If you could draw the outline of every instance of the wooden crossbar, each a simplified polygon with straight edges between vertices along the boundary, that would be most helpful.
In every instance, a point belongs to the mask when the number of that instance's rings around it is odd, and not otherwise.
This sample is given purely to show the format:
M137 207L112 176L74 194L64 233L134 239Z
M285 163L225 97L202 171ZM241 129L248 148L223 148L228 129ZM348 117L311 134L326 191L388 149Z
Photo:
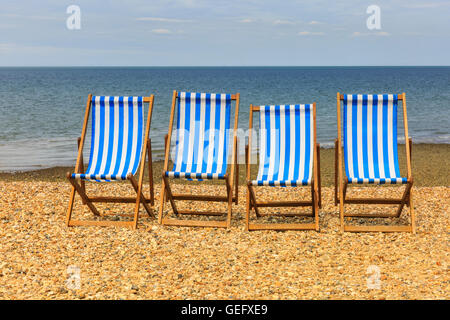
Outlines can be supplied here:
M222 216L226 214L223 212L205 211L189 211L185 210L181 211L179 209L178 214L185 215L197 215L214 216Z
M399 199L379 198L344 198L344 203L353 204L401 204L402 200L403 199Z
M176 226L197 227L204 227L223 228L227 228L227 221L213 221L191 220L183 220L175 219L163 218L162 223L163 221L163 225L172 226Z
M248 229L249 231L258 230L316 230L316 226L314 223L308 224L289 223L281 224L277 224L273 223L269 224L255 223L249 223L248 225Z
M110 203L135 203L136 201L136 197L111 197L103 196L100 196L96 197L88 197L88 200L91 202ZM143 199L142 201L147 203L151 203L151 199Z
M353 232L411 232L413 231L412 226L355 226L345 225L344 227L344 231Z
M92 221L74 220L70 220L69 222L69 226L103 226L101 227L109 226L126 227L133 228L134 222L132 221Z
M282 213L260 213L260 217L276 216L289 217L301 217L305 216L312 217L315 215L312 213L308 212L302 213L304 212L296 213L284 213L280 212Z
M224 196L216 196L204 195L184 194L172 194L172 198L175 200L184 200L199 201L220 202L228 202L228 197ZM233 201L235 201L235 197L233 197Z
M259 207L292 207L309 206L313 206L313 203L310 201L265 201L263 202L256 202L256 206Z

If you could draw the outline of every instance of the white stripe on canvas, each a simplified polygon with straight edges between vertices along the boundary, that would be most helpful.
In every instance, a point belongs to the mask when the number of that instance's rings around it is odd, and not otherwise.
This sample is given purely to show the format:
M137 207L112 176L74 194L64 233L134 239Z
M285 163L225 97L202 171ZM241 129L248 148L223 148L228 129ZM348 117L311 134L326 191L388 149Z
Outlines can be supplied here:
M285 177L284 176L284 168L285 162L286 146L285 144L286 140L286 127L285 123L286 117L285 118L286 110L286 109L290 109L290 106L287 106L284 105L280 106L280 130L279 134L280 138L279 161L278 176L278 180L283 180L287 178Z
M393 95L391 95L391 94L387 96L389 97L388 104L388 120L387 118L388 124L388 153L389 167L390 177L396 177L394 160L393 143L393 116L394 118L393 109Z
M353 155L352 148L353 150L352 139L352 95L347 95L347 121L346 125L347 129L346 132L347 138L346 136L347 148L347 159L348 169L347 167L350 177L348 178L350 178L354 177L353 164Z
M288 175L288 180L293 180L294 178L294 170L298 164L296 162L295 164L296 146L296 138L295 133L297 128L296 127L296 118L295 105L291 112L290 119L290 142L291 146L290 157L290 163Z
M373 153L373 149L372 124L373 118L372 120L373 104L373 97L372 95L368 95L367 108L367 146L368 160L368 164L369 178L374 178Z
M306 133L306 123L305 110L305 106L301 104L300 109L300 153L299 172L298 179L301 180L304 178L305 172L304 167L305 169L305 159L306 143L305 139Z
M110 176L112 174L113 174L116 163L116 161L118 157L117 152L118 148L119 130L119 97L117 96L115 97L114 98L114 132L113 141L112 160L111 165L109 171L106 173Z
M216 94L211 94L210 97L210 116L209 137L208 153L207 164L207 168L206 172L211 174L212 170L212 166L214 161L214 148L216 133L215 125L216 109L216 102L217 104L216 97L217 99Z
M194 93L190 93L190 119L189 133L188 156L186 166L186 172L191 172L192 170L193 158L193 154L194 144L199 142L195 140L196 136L195 134L197 125L198 125L195 120L196 116L196 94Z
M357 111L357 148L358 160L357 158L358 164L358 176L360 177L364 177L364 172L363 151L363 138L362 127L363 129L362 116L363 112L362 107L362 95L358 95L357 98L357 107L356 105Z
M127 174L131 172L134 166L136 159L137 154L137 147L138 137L137 135L139 134L138 129L138 118L139 116L138 111L139 113L137 97L131 97L128 99L132 99L133 103L133 135L131 155L130 159L129 166L127 169Z
M225 141L224 142L225 132L225 124L226 98L226 94L221 94L220 97L220 119L219 140L219 146L217 164L217 170L218 172L222 172L222 167L224 163L223 161L224 153L226 146L224 145Z
M185 99L186 95L185 91L180 93L179 102L179 110L180 116L179 114L180 124L178 125L179 129L179 132L177 133L179 138L178 141L178 147L176 163L175 167L175 171L181 171L181 168L184 150L185 128Z
M378 95L377 120L377 131L378 137L377 136L378 157L379 171L380 177L378 178L386 178L384 164L383 142L383 95Z
M124 124L123 129L124 127L123 136L122 153L120 156L120 164L119 168L118 175L122 175L124 170L127 152L128 144L128 137L130 128L129 127L129 123L128 125L129 119L128 102L124 96Z

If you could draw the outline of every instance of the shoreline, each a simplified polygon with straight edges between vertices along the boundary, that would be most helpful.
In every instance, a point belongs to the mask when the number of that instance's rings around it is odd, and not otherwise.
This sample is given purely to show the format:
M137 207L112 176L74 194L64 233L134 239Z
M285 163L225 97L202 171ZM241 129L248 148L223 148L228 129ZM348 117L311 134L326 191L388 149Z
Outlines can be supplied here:
M414 182L414 186L449 186L450 166L450 144L413 144L412 149L412 166ZM74 167L60 166L53 167L35 170L11 172L0 172L0 181L38 181L55 182L66 181L66 172L73 172ZM321 173L322 187L334 186L334 148L321 148ZM155 184L160 181L163 168L163 160L158 160L153 162L153 173ZM399 161L401 173L405 175L406 170L404 145L399 144ZM239 184L243 185L246 179L245 172L245 165L241 163L239 175ZM257 170L257 166L252 164L251 174L256 176ZM216 181L206 181L206 184L214 184ZM176 183L186 183L178 179Z

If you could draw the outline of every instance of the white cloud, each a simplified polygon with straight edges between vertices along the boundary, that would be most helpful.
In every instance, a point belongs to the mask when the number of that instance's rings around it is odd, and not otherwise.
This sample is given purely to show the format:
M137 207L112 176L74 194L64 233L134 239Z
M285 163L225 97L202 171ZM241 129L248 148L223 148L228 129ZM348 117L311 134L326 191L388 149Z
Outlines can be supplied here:
M245 19L240 20L241 23L251 23L255 21L252 19L247 18Z
M295 23L295 22L288 20L276 20L272 23L275 25L294 25Z
M420 9L433 8L437 8L450 5L450 3L446 2L427 2L429 3L413 4L409 4L403 5L403 7L415 9Z
M310 21L309 24L310 25L314 25L323 24L321 22L313 20L314 21Z
M369 32L365 33L361 32L353 32L352 37L370 36L390 36L391 34L387 32L381 31L377 32Z
M314 32L306 31L305 31L298 32L298 35L301 36L322 36L326 34L323 32Z
M152 32L156 34L171 34L172 32L170 30L166 29L153 29Z
M178 23L193 22L193 20L177 19L170 18L152 17L139 17L141 18L136 18L136 20L141 21L148 21L161 22L174 23Z

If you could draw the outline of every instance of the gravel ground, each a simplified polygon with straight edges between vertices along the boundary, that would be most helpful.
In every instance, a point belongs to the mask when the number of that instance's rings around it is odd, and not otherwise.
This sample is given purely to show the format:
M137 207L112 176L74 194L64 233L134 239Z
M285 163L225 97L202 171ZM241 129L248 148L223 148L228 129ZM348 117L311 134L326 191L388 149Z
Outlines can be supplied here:
M240 187L239 205L234 207L232 229L179 228L163 227L146 216L142 207L139 229L134 231L123 228L79 227L68 228L64 224L70 188L68 182L54 182L0 181L0 299L358 299L450 299L449 252L449 230L450 187L414 187L414 197L418 234L400 233L388 234L378 233L340 234L338 212L333 202L333 188L323 187L323 207L320 212L320 231L244 232L245 189ZM88 191L114 194L131 194L131 187L125 184L98 184L88 186ZM222 189L212 185L194 187L190 185L176 185L177 192L187 191L198 193L218 194ZM290 188L267 188L257 192L261 198L285 197ZM133 212L133 205L99 205L99 209L110 213ZM92 217L77 198L74 217ZM379 196L393 196L401 190L394 187L384 187L377 191ZM349 210L394 211L393 206L381 208L349 206ZM408 221L408 212L405 208L400 219L380 223L402 224ZM309 197L311 191L307 188L298 188L297 195ZM79 268L79 283L74 273ZM201 209L207 206L196 204L196 208ZM155 185L158 199L159 185ZM360 219L350 223L361 223Z

